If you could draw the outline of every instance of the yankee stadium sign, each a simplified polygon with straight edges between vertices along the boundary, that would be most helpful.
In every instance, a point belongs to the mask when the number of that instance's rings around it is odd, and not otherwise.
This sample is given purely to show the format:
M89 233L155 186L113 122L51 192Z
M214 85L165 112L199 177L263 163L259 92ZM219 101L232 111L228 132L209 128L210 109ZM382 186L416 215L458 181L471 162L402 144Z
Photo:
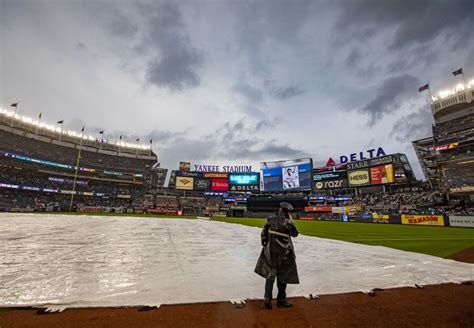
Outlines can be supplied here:
M385 156L386 154L382 147L378 147L377 149L371 149L367 150L364 152L352 153L347 156L343 155L340 156L340 163L342 164L350 162L362 161L363 160L370 159L376 157Z
M191 171L198 172L224 172L233 173L252 172L252 166L240 165L227 166L211 165L201 165L193 164L191 168Z

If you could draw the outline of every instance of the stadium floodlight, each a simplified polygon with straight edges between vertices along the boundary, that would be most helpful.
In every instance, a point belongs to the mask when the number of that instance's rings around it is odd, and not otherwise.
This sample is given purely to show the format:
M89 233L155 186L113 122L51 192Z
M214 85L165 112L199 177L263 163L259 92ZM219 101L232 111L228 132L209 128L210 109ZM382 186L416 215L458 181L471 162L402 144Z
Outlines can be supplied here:
M474 86L474 80L472 80L465 84L461 83L457 84L456 86L452 88L439 91L436 95L432 96L431 100L434 102L446 98L473 88Z
M68 136L74 138L95 142L97 142L96 137L89 135L84 135L84 133L80 133L73 130L68 130L58 126L39 121L25 115L21 115L10 110L2 108L0 108L0 114L10 119L13 119L25 124L33 126L38 130L38 128L62 135ZM130 143L121 141L106 140L102 140L102 142L120 147L132 149L150 150L152 149L151 145L146 145L142 144ZM474 85L474 80L470 82Z

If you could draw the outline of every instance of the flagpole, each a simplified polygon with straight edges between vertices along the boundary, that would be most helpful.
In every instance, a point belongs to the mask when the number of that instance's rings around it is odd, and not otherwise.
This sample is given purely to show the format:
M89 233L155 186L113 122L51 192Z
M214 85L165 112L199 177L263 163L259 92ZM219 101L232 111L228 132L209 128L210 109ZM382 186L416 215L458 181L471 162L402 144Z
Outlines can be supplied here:
M58 123L61 125L59 135L59 141L61 141L62 137L63 125L63 121L60 122L62 123Z
M73 189L71 195L70 203L69 208L69 212L72 212L72 209L75 191L76 187L76 183L79 166L82 147L83 134L82 132L78 153L76 164L76 167L73 182Z
M41 121L42 115L42 113L40 113L37 126L36 127L35 135L38 135L38 129Z
M14 109L11 121L10 127L14 127L14 123L16 112L17 114L18 103L15 103L10 106L15 108Z

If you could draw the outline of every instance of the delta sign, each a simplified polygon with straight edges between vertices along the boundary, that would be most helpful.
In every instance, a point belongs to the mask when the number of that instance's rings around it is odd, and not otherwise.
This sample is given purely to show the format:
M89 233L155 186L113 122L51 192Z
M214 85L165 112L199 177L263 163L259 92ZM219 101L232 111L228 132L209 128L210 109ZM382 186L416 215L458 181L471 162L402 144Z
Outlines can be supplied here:
M361 151L356 153L352 153L346 156L347 155L342 155L338 158L340 159L339 163L342 164L347 164L345 163L360 161L373 158L382 156L386 156L386 154L383 148L379 147L375 149L369 149L365 151ZM333 166L335 165L334 160L333 161L331 157L328 161L327 166Z

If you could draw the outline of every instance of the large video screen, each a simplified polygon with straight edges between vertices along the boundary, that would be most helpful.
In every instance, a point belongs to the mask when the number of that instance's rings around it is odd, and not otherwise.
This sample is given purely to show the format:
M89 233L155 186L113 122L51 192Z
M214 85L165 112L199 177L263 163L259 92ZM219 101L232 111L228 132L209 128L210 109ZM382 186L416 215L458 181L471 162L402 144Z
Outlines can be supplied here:
M260 174L255 172L251 172L249 173L231 173L229 176L229 191L259 191L260 181Z
M262 191L274 192L311 190L311 180L312 160L308 157L303 159L289 160L282 161L266 162L261 163L261 178L262 182L261 185Z

